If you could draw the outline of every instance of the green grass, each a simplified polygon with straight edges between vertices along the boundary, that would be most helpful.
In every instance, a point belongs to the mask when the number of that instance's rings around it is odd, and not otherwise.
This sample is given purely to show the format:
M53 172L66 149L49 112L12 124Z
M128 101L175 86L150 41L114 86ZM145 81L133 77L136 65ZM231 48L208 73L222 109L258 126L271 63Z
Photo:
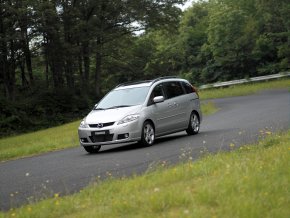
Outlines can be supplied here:
M13 209L6 213L0 213L0 217L77 217L177 217L246 217L271 217L288 218L290 214L290 176L289 172L290 160L290 130L287 133L271 136L258 144L245 146L230 152L220 153L213 155L208 155L194 162L187 160L182 164L172 167L161 166L154 171L137 177L118 179L109 179L103 182L98 182L71 196L61 197L56 193L54 197L34 204L27 205L18 209ZM229 145L232 149L234 144Z
M8 160L11 159L39 154L51 151L58 150L79 145L78 139L77 130L79 123L79 121L67 124L61 126L39 131L32 133L25 134L17 136L0 139L0 161Z
M202 102L201 104L201 108L203 115L208 115L213 114L219 110L214 103L215 102L209 101L207 102Z
M79 145L77 133L77 128L80 121L76 121L65 125L45 130L39 131L32 133L0 139L0 161L2 161L24 157L43 153L51 151L58 150L70 147L75 147ZM264 89L281 88L290 86L290 79L283 79L274 81L235 86L227 88L223 88L206 90L201 90L200 95L202 99L206 99L251 94ZM218 109L213 102L208 102L206 103L202 103L202 110L204 115L208 115L213 113L217 111Z
M290 88L290 79L280 79L282 80L277 80L266 82L253 83L238 85L228 87L224 88L216 88L210 89L200 90L200 95L201 99L209 99L218 98L229 97L247 95L253 94L263 90L269 89L286 88Z

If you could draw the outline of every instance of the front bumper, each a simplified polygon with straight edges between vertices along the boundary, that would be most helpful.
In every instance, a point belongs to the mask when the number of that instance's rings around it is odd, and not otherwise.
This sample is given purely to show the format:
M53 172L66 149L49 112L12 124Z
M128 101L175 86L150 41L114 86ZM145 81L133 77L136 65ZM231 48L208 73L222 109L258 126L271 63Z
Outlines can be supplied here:
M80 144L81 146L104 145L122 143L137 141L141 140L141 136L142 126L140 126L138 120L135 121L123 124L117 125L117 122L113 125L108 127L98 128L78 128L78 132Z

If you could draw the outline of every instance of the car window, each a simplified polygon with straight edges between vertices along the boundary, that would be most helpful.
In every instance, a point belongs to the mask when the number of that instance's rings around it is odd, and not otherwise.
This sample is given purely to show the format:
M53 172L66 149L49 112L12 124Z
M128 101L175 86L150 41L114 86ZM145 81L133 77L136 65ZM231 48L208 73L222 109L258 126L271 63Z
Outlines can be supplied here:
M164 83L164 86L167 98L171 98L185 94L181 85L180 82L168 82Z
M187 94L192 93L194 92L192 87L189 83L183 82L182 81L183 88L184 86L185 91Z
M151 96L152 94L152 98L153 98L157 96L164 96L162 88L162 85L157 85L153 90Z
M153 90L150 96L150 98L148 104L149 105L153 104L153 101L154 97L160 96L164 96L165 98L163 90L161 83L160 85L157 85Z
M144 103L150 87L145 87L129 88L125 89L113 90L100 101L96 109L100 108L104 109L121 106L131 106L138 105Z

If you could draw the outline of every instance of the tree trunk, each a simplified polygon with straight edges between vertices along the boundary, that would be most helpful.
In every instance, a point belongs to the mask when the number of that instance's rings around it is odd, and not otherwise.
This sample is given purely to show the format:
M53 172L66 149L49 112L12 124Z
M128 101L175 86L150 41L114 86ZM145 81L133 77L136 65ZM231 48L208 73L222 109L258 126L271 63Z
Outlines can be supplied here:
M12 40L10 40L10 61L8 61L9 66L7 70L7 83L5 83L6 88L8 96L8 100L9 99L13 101L15 100L15 71L16 67L15 52L14 41Z
M27 34L27 29L25 29L25 33L23 34L25 34L24 43L24 52L26 64L28 74L29 78L29 81L32 86L34 85L34 81L32 65L31 54L29 47L29 40Z
M18 19L19 24L20 28L21 38L21 47L25 58L26 66L28 72L29 80L30 85L34 85L34 80L32 66L31 54L29 46L29 38L27 33L28 25L28 15L26 9L27 11L27 5L23 5L23 1L21 0L19 1L17 1L18 6L21 12L20 13Z
M52 75L54 88L59 89L59 88L63 88L64 82L63 74L64 68L64 57L62 45L58 34L54 35L51 35L48 40L48 46L47 44L48 52L49 64Z
M63 68L62 61L58 59L62 58L60 57L51 56L50 59L51 60L50 64L50 68L52 72L53 78L54 86L56 89L63 88L64 83L63 76ZM56 52L52 52L55 54L56 56Z
M100 84L100 79L102 68L102 45L101 38L98 38L97 41L97 45L96 56L95 61L96 61L95 78L94 77L95 92L96 96L100 97L101 93Z
M29 84L26 78L25 71L25 61L20 58L19 62L19 66L21 71L21 78L22 86L23 88L27 88L29 85Z
M56 90L63 88L64 82L64 76L65 62L64 57L65 55L63 39L61 36L61 31L60 24L61 22L58 16L57 7L56 1L49 1L46 6L47 7L43 14L42 20L44 38L46 39L46 45L45 43L48 64L50 71L52 75L53 85Z
M80 79L80 85L82 92L83 90L84 84L84 80L83 76L84 78L83 66L83 62L82 53L80 52L78 52L78 68ZM79 49L79 51L81 51L81 47L79 42L77 42L77 45Z
M70 12L68 11L70 10L65 3L64 5L63 3L64 12L63 25L64 37L65 43L64 41L65 47L64 46L65 52L65 57L64 55L65 63L65 69L64 67L65 72L65 76L68 88L73 89L74 87L74 60L73 62L74 56L74 43L72 37L72 33L71 29L72 27L72 23L68 17Z
M14 101L15 97L15 70L16 66L15 53L15 48L13 39L9 39L11 40L9 42L5 40L6 38L7 33L3 23L3 20L0 13L0 37L1 35L0 42L0 65L1 63L0 71L3 76L3 79L5 91L5 97L10 100Z
M48 41L45 35L46 34L43 34L44 46L44 51L45 67L45 76L46 88L49 88L49 84L50 86L49 81L49 60L48 47L47 49L48 45Z
M89 82L90 66L90 54L89 43L88 41L84 41L82 44L82 50L84 66L84 73L82 79L82 84L85 91L87 91L89 86Z
M6 83L7 79L6 71L7 59L7 53L6 42L4 41L4 37L1 36L5 36L5 32L3 22L2 15L0 12L0 79L3 79L3 82ZM6 88L4 92L5 96L6 94ZM1 1L0 1L1 4L3 2Z

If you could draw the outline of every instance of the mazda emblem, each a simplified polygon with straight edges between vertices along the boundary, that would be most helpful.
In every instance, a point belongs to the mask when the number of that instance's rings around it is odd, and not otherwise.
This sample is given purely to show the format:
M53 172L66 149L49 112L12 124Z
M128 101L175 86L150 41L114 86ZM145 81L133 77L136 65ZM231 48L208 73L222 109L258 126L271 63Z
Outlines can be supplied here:
M102 128L103 126L103 124L102 123L98 123L97 125L96 123L97 128Z

